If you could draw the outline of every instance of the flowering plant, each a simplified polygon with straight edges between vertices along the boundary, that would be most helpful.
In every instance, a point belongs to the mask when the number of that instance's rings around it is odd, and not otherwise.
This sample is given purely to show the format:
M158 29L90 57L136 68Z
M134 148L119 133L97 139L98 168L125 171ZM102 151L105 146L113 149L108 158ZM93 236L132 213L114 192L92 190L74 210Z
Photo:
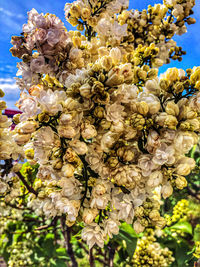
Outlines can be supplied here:
M163 200L171 196L174 190L181 190L188 185L186 178L195 166L195 160L186 155L198 141L200 126L200 66L186 71L174 68L169 69L158 78L158 68L172 60L180 60L185 53L172 39L175 34L180 35L186 33L186 24L192 24L196 21L191 17L194 0L167 0L140 12L136 10L128 10L128 0L78 0L65 6L66 21L77 27L77 31L68 31L58 17L51 14L40 14L33 8L28 14L28 23L24 24L21 36L13 36L11 42L13 46L10 50L12 55L20 59L16 80L21 92L20 98L16 105L23 113L14 116L15 127L14 131L7 131L10 123L6 116L1 115L0 126L1 149L0 158L6 164L2 164L0 193L5 203L32 210L37 216L54 221L60 220L63 233L73 226L82 225L81 238L86 241L90 250L95 244L101 247L119 233L119 227L122 222L133 225L136 235L150 227L164 228L166 221L159 211ZM26 168L21 170L21 164L13 161L27 159ZM0 106L2 111L5 107L5 102L1 101ZM71 260L76 265L72 255Z

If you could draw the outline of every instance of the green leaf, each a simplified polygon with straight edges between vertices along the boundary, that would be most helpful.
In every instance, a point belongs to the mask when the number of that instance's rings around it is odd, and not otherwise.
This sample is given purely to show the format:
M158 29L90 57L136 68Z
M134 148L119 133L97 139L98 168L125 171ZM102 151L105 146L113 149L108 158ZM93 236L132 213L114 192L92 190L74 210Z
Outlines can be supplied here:
M66 256L67 253L65 248L59 247L61 248L56 249L56 254L60 256Z
M192 257L189 255L188 256L189 248L189 247L187 243L185 242L181 242L179 245L178 243L176 249L175 253L175 257L178 264L178 267L181 267L186 266L186 262Z
M54 234L49 234L51 233L47 234L43 243L42 246L46 255L53 255L55 247L54 244Z
M194 158L195 150L196 152L197 145L194 145L190 152L190 156L193 158Z
M130 234L132 235L130 236L133 236L137 238L138 236L133 228L131 224L128 224L124 222L124 224L123 222L120 226L120 230L121 229Z
M132 234L127 233L127 232L122 229L120 229L119 234L113 238L117 241L123 241L123 239L126 243L126 249L128 254L131 259L133 255L136 247L137 242L137 238Z
M183 232L188 233L192 235L193 229L192 230L192 226L189 222L183 221L185 222L179 222L168 228L173 229L179 230Z
M199 241L200 239L200 225L197 225L194 230L194 241Z
M56 262L56 266L59 267L66 267L67 266L65 262L65 260L59 259L57 259Z
M52 258L50 260L50 265L51 267L56 266L57 266L57 265L56 261Z

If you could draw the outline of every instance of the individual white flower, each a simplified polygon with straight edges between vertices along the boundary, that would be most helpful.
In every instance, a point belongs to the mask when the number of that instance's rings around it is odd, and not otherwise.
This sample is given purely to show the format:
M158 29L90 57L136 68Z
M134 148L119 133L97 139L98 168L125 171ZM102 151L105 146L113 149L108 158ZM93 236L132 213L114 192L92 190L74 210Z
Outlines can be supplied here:
M164 143L162 143L160 147L156 149L153 159L152 159L154 163L159 165L168 164L170 165L174 163L175 161L175 157L174 155L175 151L173 146L168 146Z
M162 188L161 192L164 199L165 199L172 195L173 191L173 187L172 187L170 182L169 181L163 185Z
M195 160L192 158L187 157L183 157L179 159L176 164L176 173L180 175L184 175L184 176L188 175L195 166Z
M99 36L109 36L110 31L111 27L111 24L109 19L103 18L98 22L98 23L96 27L95 28L95 29Z
M177 36L178 35L181 35L187 32L187 28L186 25L181 26L183 27L178 27L176 31Z
M141 103L143 101L147 103L149 107L149 113L152 114L156 114L160 109L160 102L159 100L155 95L151 94L141 93L140 95L139 93L138 99Z
M31 71L38 73L40 73L44 72L45 64L45 58L42 56L38 56L38 57L31 60L30 67Z
M129 4L129 0L114 0L116 1L112 1L108 4L107 8L107 12L111 15L118 13L122 10L120 9L124 9L128 8Z
M47 218L53 217L57 215L57 210L56 212L55 206L51 200L52 199L47 198L47 200L46 198L42 204L43 211Z
M157 168L158 168L159 165L155 164L152 160L152 156L148 154L143 154L145 155L141 155L138 160L138 165L140 169L141 167L142 173L142 175L145 176L149 176L151 172Z
M93 209L85 208L83 212L83 213L82 217L84 222L87 224L91 224L94 220L96 216L97 216L99 212L98 209Z
M58 111L62 111L63 108L62 107L61 102L65 100L66 99L66 95L64 91L53 91L49 89L48 91L42 91L38 100L41 105L42 109L47 112L51 115L55 115Z
M3 182L0 180L0 194L3 194L7 191L8 187L7 183Z
M161 171L155 171L151 173L149 178L147 182L147 186L154 188L158 186L162 183L163 176Z
M106 107L106 119L109 121L113 122L122 120L123 113L124 107L122 105L118 104L115 102L114 104L108 105Z
M35 135L34 138L33 145L34 143L34 159L37 160L42 163L43 161L43 163L47 161L52 149L54 145L54 133L50 126L46 127L43 127L38 130Z
M173 9L172 14L172 15L176 17L176 18L184 13L184 10L182 5L178 4L176 4Z
M175 130L167 129L161 129L161 139L165 141L165 143L167 143L171 144L173 141L175 137L176 132Z
M112 59L114 64L116 64L120 62L121 58L121 53L120 49L116 47L117 48L112 48L110 51L110 55Z
M137 220L136 220L133 225L133 227L136 233L138 234L144 231L145 227L141 225L141 223Z
M81 198L81 195L82 185L78 180L73 177L67 179L64 177L60 179L57 184L58 185L62 188L61 193L62 196L65 197L66 197L71 200L77 200Z
M190 101L190 105L189 103L190 107L191 107L195 110L198 110L196 111L200 112L200 92L198 93L191 98Z
M159 82L158 78L156 78L152 80L147 80L146 84L145 82L145 88L149 91L147 92L152 93L156 95L157 95L159 94L161 89L160 90Z
M188 132L180 131L176 133L174 140L174 146L177 151L181 151L180 150L185 154L188 153L193 146L197 143L198 139L197 135L195 133L191 132Z
M66 163L68 164L63 165L62 170L61 170L63 175L68 178L73 176L74 174L75 168L72 164Z
M36 129L38 126L37 122L33 121L24 121L26 122L22 122L18 124L15 128L15 132L16 130L17 132L26 134L33 133Z
M43 127L38 130L35 135L34 140L34 146L42 147L47 148L52 148L54 141L54 132L51 128L50 126L46 126L48 127Z
M58 133L60 136L61 137L70 138L68 139L75 137L76 135L76 131L74 127L69 125L67 126L66 126L61 125L57 127Z
M84 139L89 139L94 138L97 134L97 132L94 126L95 125L87 124L89 123L85 123L82 128L81 133L81 134Z
M147 138L147 142L145 147L149 153L152 153L150 154L154 153L156 149L160 146L161 142L159 134L155 131L154 130L150 130Z
M38 103L35 97L30 96L25 93L22 93L21 96L20 100L18 101L16 105L16 106L24 113L20 115L20 121L24 121L34 116L39 113Z
M92 208L105 209L107 205L109 200L110 200L110 190L113 185L109 181L105 182L104 180L98 179L98 180L95 186L93 187L91 195L91 200L90 207Z
M87 153L88 149L87 144L81 141L77 140L72 140L74 141L69 142L69 144L78 155L83 155Z
M127 27L128 25L127 24L121 25L117 23L119 22L115 21L114 22L111 27L111 36L117 40L121 40L124 36L127 36Z
M106 152L110 150L108 149L111 148L114 144L116 141L116 137L117 137L116 133L112 133L111 131L109 132L108 132L105 134L103 136L101 140L101 146L102 150Z
M90 249L96 244L100 247L102 248L104 245L105 235L103 231L97 223L93 223L89 225L86 225L82 232L81 236L83 240L85 240Z
M124 195L119 195L118 197L113 199L112 203L115 209L116 208L118 211L118 220L123 220L127 222L129 224L131 223L134 217L134 211L133 200L132 196L127 194L122 194Z
M9 159L11 158L12 150L13 152L12 147L12 143L10 142L4 142L4 143L0 145L0 160L4 160Z
M118 99L123 103L128 103L132 101L137 98L138 93L139 91L137 86L128 84L122 84L122 86L121 84L116 92Z
M40 165L38 170L37 177L42 180L58 180L58 178L59 178L57 173L53 169L51 165Z
M119 233L119 222L109 218L110 219L108 219L104 222L105 226L105 234L108 235L111 239L113 236L113 234L116 235Z
M30 134L20 134L16 133L14 136L14 138L15 142L19 145L24 145L25 144L30 140L31 136Z

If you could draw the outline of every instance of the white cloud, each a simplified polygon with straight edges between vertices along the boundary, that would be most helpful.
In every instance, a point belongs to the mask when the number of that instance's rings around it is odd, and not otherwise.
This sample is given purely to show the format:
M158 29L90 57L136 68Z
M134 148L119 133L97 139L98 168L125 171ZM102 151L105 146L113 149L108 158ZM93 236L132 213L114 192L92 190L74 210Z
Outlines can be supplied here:
M4 92L6 94L20 93L19 92L20 90L19 89L15 82L15 80L11 78L0 78L0 87Z
M7 108L10 109L18 110L18 109L15 105L16 101L14 100L9 100L5 99Z
M22 25L21 25L24 18L25 18L24 15L21 14L17 12L12 12L8 10L3 8L4 7L0 7L0 18L1 30L1 34L2 32L11 33L16 32L20 32L21 30ZM0 36L0 39L2 39L2 36Z
M3 9L5 8L0 7L0 12L7 16L11 17L20 18L24 18L24 15L20 14L13 13L8 10Z
M7 83L10 83L14 81L14 79L12 78L0 78L0 83L4 82L3 83L9 82Z
M15 105L16 102L19 98L20 94L20 90L16 84L16 83L15 79L11 78L0 78L0 88L4 91L5 95L4 100L6 101L7 107L7 108L16 109L17 109Z

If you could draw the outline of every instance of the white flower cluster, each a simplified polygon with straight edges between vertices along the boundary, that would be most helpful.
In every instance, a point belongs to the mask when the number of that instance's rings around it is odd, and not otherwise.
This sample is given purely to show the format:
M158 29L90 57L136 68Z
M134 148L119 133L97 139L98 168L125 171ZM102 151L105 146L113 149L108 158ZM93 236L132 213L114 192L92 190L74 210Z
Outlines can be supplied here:
M20 185L16 183L15 182L11 188L10 187L8 183L9 182L11 181L13 176L12 172L14 169L14 171L20 168L19 164L15 164L13 167L12 160L16 160L24 158L23 157L23 150L21 147L16 144L14 134L11 130L10 132L9 129L12 123L12 120L7 117L7 116L3 114L3 111L6 107L6 102L2 100L0 100L0 160L1 164L0 173L0 195L2 195L9 191L10 191L10 196L12 197L16 197L16 194L19 190L16 188ZM0 97L3 97L4 95L3 91L0 88ZM9 198L6 199L9 201Z
M35 10L30 11L28 23L23 28L23 36L12 38L13 47L10 52L24 61L18 65L21 78L17 81L23 91L17 105L23 112L14 131L15 142L24 149L27 160L32 164L39 163L39 169L28 204L39 214L44 213L48 218L66 214L66 225L71 226L78 221L83 221L85 226L82 232L82 238L87 241L90 248L95 244L103 247L104 241L118 233L121 220L133 225L136 232L140 232L150 225L163 227L165 223L159 212L160 203L156 196L167 198L172 194L174 188L182 189L188 184L185 178L195 166L194 160L185 156L197 141L200 128L200 106L199 102L200 76L200 68L189 69L186 74L181 70L174 68L167 71L159 81L157 68L171 59L180 59L183 53L171 39L175 33L182 31L186 20L190 25L193 19L188 16L192 13L194 2L190 0L166 2L162 5L156 5L140 12L126 10L128 1L112 0L79 0L65 6L67 20L81 30L85 27L85 37L78 31L68 32L58 18L53 15L38 14Z

